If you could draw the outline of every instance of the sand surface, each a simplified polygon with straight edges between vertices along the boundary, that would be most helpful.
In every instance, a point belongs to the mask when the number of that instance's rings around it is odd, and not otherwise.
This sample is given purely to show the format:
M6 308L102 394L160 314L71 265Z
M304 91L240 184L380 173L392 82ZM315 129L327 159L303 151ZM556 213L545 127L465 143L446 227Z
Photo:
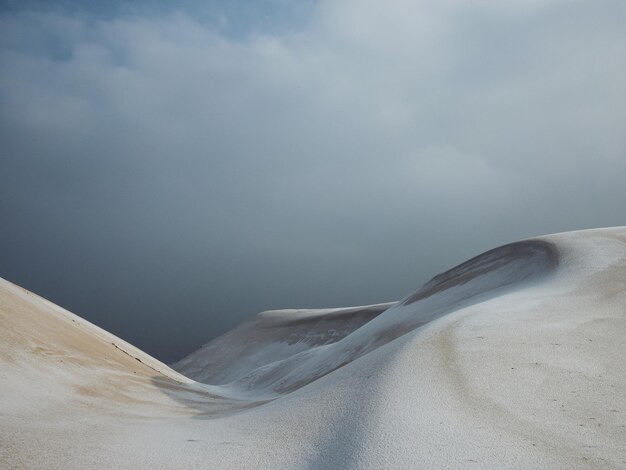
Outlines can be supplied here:
M550 235L497 248L433 278L429 283L396 303L346 309L267 311L173 365L176 371L120 339L12 283L0 279L0 468L270 468L274 469L401 468L626 468L626 227Z

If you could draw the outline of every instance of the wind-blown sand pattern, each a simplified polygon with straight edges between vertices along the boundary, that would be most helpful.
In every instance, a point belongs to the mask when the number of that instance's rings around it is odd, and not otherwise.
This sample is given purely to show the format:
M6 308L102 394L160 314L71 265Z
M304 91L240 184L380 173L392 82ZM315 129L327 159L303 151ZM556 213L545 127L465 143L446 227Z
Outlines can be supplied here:
M273 311L263 313L169 367L113 335L5 280L0 282L0 468L328 468L626 468L626 227L551 235L498 247L439 275L397 303L342 309Z

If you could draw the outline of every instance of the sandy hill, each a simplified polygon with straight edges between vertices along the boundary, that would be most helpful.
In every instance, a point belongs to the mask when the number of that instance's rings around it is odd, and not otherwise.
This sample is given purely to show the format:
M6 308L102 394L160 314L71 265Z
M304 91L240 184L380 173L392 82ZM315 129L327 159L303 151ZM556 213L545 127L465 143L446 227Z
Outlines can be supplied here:
M113 335L19 287L0 279L0 468L431 468L626 468L626 227L557 234L518 242L491 250L439 275L397 303L342 309L276 311L263 313L169 367Z

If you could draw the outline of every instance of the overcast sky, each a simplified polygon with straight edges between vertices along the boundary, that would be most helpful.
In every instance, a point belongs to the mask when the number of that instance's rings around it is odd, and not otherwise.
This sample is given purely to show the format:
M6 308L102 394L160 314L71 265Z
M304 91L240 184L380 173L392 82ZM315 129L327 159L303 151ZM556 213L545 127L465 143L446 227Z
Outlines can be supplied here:
M328 0L86 2L67 0L56 2L2 1L0 19L0 275L54 301L166 361L175 360L257 312L271 308L349 306L399 299L440 271L499 244L546 233L626 223L626 1L535 0Z

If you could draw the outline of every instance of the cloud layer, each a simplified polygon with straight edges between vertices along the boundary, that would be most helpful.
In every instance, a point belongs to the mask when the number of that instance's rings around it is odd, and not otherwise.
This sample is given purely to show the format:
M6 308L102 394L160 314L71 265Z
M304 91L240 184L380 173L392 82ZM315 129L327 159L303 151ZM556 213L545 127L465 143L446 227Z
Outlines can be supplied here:
M497 244L549 232L625 223L626 177L626 6L620 1L415 1L342 0L316 2L292 29L284 16L282 27L231 29L236 10L211 22L185 11L130 12L99 16L63 9L15 8L0 15L0 167L0 275L40 292L168 361L176 358L256 312L266 308L345 305L392 300L408 292L433 274Z

